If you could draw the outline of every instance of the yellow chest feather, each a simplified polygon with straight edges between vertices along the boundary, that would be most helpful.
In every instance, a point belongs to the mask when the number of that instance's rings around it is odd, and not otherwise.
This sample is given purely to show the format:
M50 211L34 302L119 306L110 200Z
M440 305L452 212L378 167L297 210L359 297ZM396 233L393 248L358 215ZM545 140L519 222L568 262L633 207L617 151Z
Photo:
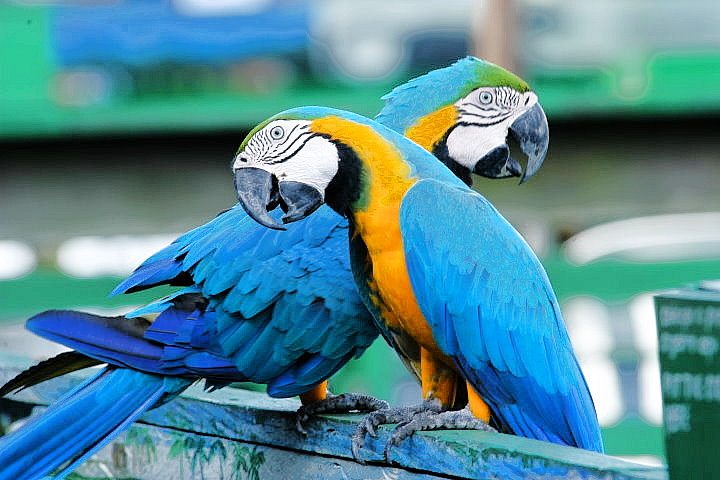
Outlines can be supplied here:
M361 159L365 168L365 174L370 177L366 183L369 187L365 194L365 203L362 208L354 213L355 233L360 235L368 250L372 265L371 289L377 292L378 297L373 299L385 322L391 329L404 331L418 343L432 350L436 349L428 324L419 308L408 276L399 222L401 202L406 192L418 179L413 178L410 166L394 146L368 126L350 123L338 118L329 117L312 122L325 132L331 132L333 137L351 147Z
M392 329L405 331L418 343L430 349L434 349L434 343L430 329L419 307L408 276L399 224L399 208L388 207L369 210L355 215L357 231L362 237L372 261L372 285L381 297L373 300L379 309L387 325Z

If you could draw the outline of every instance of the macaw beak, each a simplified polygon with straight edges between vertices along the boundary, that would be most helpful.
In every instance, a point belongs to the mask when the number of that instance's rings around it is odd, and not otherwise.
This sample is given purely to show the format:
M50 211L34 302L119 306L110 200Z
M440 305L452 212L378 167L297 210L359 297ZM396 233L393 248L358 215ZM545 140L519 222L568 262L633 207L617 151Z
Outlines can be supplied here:
M279 194L278 184L276 178L270 173L262 169L253 167L244 167L234 170L234 182L238 199L246 213L258 223L268 228L279 230L283 230L287 229L283 225L276 222L267 212L271 210L277 205L276 201Z
M286 214L282 218L283 223L291 223L302 219L308 216L316 210L324 203L323 196L317 189L311 186L300 182L292 181L283 181L279 182L280 202L281 207Z
M536 104L514 121L509 128L509 134L519 143L522 150L528 157L528 163L524 175L521 163L511 156L507 142L496 147L480 159L475 165L473 173L489 178L496 178L521 177L520 183L524 183L538 171L542 165L548 148L549 139L547 119L540 105Z
M546 116L540 104L536 103L533 107L516 119L511 125L509 130L514 139L518 141L522 150L528 157L528 162L524 173L521 178L520 183L523 183L533 176L541 168L547 152L549 143L549 129Z
M278 181L274 175L262 169L254 167L242 167L234 170L234 182L239 202L248 215L261 225L271 229L286 230L284 226L267 214L279 205L286 213L282 218L282 223L291 223L305 218L323 204L323 196L318 190L311 186L303 183L292 181Z
M505 145L500 145L489 152L478 161L473 169L473 173L489 178L498 179L513 177L520 177L522 174L522 167L519 162L510 156L509 148Z

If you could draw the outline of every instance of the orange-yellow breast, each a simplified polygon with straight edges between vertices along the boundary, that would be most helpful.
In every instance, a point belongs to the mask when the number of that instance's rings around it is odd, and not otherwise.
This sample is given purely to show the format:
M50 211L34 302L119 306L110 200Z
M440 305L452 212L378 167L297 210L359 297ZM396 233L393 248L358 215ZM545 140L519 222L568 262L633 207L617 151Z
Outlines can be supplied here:
M370 126L356 124L336 116L313 121L313 129L330 134L338 140L353 148L365 167L365 171L369 178L364 207L359 211L354 211L354 221L357 233L361 236L368 250L373 265L371 287L375 287L380 297L373 299L390 328L407 332L416 342L432 351L438 351L429 326L419 307L411 285L407 270L399 220L401 203L406 191L418 180L411 176L411 167L393 145L379 135Z

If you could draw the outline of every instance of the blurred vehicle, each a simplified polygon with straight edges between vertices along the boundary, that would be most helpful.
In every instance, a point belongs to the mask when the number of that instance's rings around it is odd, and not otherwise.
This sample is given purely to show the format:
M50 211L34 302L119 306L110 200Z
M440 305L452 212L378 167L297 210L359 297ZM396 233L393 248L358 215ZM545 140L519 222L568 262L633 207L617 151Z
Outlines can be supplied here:
M566 115L631 114L647 114L695 112L717 112L720 106L720 31L715 27L720 20L720 3L712 0L695 0L687 2L660 2L649 0L627 2L620 0L584 0L569 2L554 0L524 0L520 2L519 52L523 73L540 92L547 110Z
M84 92L91 79L77 75L77 71L95 71L96 75L107 78L112 91L104 99L117 101L124 99L130 101L151 97L171 98L230 91L260 94L281 89L291 82L297 68L296 63L301 64L308 44L307 2L237 0L215 3L181 0L171 1L147 0L89 4L70 4L52 9L50 30L55 60L59 68L58 81L77 80L70 88L56 90L56 102L68 105L65 94Z
M0 76L1 137L118 131L226 128L247 128L268 115L291 106L318 103L350 109L370 116L380 107L379 97L395 84L473 52L486 17L481 3L471 0L382 2L375 0L359 5L348 0L226 0L217 3L194 0L134 0L52 3L0 0L0 68L13 74ZM720 110L720 35L715 26L720 17L720 5L710 0L693 0L691 9L684 3L643 1L628 3L617 0L565 2L541 0L517 0L517 61L519 72L538 90L548 114L555 118L609 114L659 114Z
M319 78L329 74L335 80L347 82L392 80L397 82L406 79L409 73L420 73L453 59L461 58L470 52L470 38L472 34L472 14L476 6L474 0L457 0L440 3L429 0L402 0L391 2L379 0L364 1L361 8L353 0L313 0L312 4L309 34L313 40L310 52L313 67Z
M632 262L657 263L720 258L720 212L701 212L693 213L658 215L625 219L598 225L578 233L564 243L564 250L567 258L574 263L582 265L604 258L618 258Z

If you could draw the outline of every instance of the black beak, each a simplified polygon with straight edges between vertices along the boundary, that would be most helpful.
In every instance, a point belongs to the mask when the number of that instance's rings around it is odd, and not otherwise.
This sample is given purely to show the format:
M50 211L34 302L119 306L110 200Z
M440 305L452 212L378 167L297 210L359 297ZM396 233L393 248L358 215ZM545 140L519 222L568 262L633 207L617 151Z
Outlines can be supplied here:
M248 215L263 226L273 229L282 230L286 229L283 225L277 222L268 214L268 210L272 210L278 203L279 190L277 182L274 176L270 173L264 170L253 167L245 167L234 170L234 175L235 187L239 201Z
M475 166L473 173L489 178L498 179L513 177L520 177L522 174L522 166L517 160L510 156L509 148L505 145L501 145L492 150L481 159Z
M283 223L290 223L304 218L312 213L323 204L323 198L320 192L312 186L303 183L292 181L282 181L279 185L279 189L281 200L281 204L286 213L282 218Z
M303 183L292 181L286 181L278 182L275 176L263 169L252 167L245 167L234 170L234 177L236 190L239 201L248 215L260 224L271 229L286 230L284 226L267 213L279 205L286 213L282 218L282 222L286 224L300 220L311 214L324 203L323 196L316 188Z
M488 152L481 160L476 163L473 172L479 175L489 178L504 178L508 176L506 172L503 172L510 159L508 146L504 145L501 145Z
M546 116L540 105L536 103L533 107L515 120L510 127L510 132L520 145L521 149L528 157L528 161L526 169L520 181L521 184L526 181L534 175L541 167L545 158L548 149L549 139L549 129Z

